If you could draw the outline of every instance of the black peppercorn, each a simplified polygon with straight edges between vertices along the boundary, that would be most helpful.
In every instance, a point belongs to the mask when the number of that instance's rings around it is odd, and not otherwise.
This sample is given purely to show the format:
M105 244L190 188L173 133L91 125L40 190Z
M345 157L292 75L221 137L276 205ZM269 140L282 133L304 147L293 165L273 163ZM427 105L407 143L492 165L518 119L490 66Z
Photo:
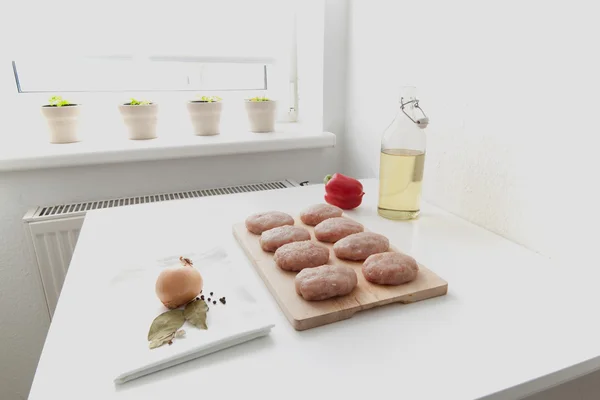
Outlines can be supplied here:
M203 294L202 296L201 294L201 300L204 300L205 299Z
M208 302L211 302L211 298L208 298Z
M211 297L213 294L213 292L210 292Z
M219 301L223 304L227 303L226 302L224 297L220 298Z
M213 304L216 304L216 301L213 301Z

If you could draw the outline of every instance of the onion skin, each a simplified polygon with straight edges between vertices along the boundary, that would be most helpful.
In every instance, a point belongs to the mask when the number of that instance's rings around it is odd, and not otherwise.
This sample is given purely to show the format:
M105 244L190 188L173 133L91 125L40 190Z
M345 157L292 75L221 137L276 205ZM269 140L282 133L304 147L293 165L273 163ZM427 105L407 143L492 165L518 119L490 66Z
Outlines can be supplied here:
M182 266L168 268L162 271L159 275L156 282L156 293L161 302L169 309L174 309L186 304L199 295L203 287L203 280L200 274L190 263Z

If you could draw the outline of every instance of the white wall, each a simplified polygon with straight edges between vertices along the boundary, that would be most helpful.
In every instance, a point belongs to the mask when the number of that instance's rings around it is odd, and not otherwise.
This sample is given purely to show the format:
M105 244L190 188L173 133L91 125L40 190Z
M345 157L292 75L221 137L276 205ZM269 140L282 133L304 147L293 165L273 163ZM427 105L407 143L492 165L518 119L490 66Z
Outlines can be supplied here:
M543 254L561 259L593 255L593 235L583 235L579 229L593 227L598 218L598 196L593 172L600 167L600 159L595 156L600 125L596 116L599 104L599 60L596 49L600 32L593 1L556 2L508 0L500 2L484 2L472 0L438 1L376 1L356 0L351 3L349 27L347 125L344 169L353 175L377 176L380 135L397 110L399 84L413 84L418 87L423 107L430 116L424 195L427 200Z
M350 5L348 29L348 75L344 169L347 173L362 177L378 176L380 136L398 109L398 90L401 83L418 86L422 106L430 117L424 188L424 199L567 265L571 262L584 262L595 268L599 196L595 176L600 167L600 157L596 156L600 130L597 114L600 104L598 41L600 34L595 3L582 0L567 2L532 0L508 0L492 2L471 0L435 1L413 1L353 0ZM586 393L548 393L535 398L597 398L600 385L589 385L589 378Z
M324 0L326 1L302 2L302 6L298 8L298 62L299 84L299 110L303 125L312 128L341 134L345 129L345 112L347 52L347 36L348 4L347 0ZM342 150L343 135L339 134L336 137L336 150L335 155L340 161L343 157Z
M4 173L0 174L0 276L0 399L7 400L26 399L49 324L49 320L42 289L34 260L28 248L23 224L21 218L31 206L163 192L179 191L192 189L288 178L298 181L308 180L319 183L324 175L337 169L335 149L322 149L246 155L107 165Z
M323 130L333 132L344 132L346 119L346 81L347 59L347 40L348 0L327 0L325 3L324 26L323 83ZM341 161L344 157L343 150L344 134L336 136L336 155ZM333 173L338 171L330 171Z

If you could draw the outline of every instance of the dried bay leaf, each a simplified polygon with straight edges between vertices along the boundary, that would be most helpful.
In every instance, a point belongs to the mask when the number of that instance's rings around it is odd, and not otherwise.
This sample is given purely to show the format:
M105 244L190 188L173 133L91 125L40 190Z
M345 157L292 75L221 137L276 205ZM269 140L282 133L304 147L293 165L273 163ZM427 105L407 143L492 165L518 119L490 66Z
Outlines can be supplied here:
M176 334L175 332L171 333L171 334L157 338L157 339L150 341L149 346L150 350L161 346L172 341Z
M206 314L208 310L208 306L204 300L196 300L187 304L183 312L186 320L193 325L201 329L207 329L206 318Z
M185 323L184 310L171 310L163 313L154 319L148 333L148 341L155 341L166 338L170 335L174 335L176 331Z
M172 340L176 338L180 338L184 337L186 333L185 330L181 329L177 331L167 335L159 337L153 340L149 343L149 348L152 349L156 348L168 343L172 342Z

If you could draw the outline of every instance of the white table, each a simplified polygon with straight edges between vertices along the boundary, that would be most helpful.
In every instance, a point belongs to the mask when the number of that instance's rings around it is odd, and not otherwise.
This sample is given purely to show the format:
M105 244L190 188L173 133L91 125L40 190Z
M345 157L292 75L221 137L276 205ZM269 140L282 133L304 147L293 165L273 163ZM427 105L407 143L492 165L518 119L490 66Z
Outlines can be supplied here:
M364 205L348 214L374 231L387 235L393 244L411 254L449 282L449 295L409 305L391 305L358 313L349 320L298 333L292 328L232 236L231 225L260 210L275 209L296 213L306 205L322 201L323 185L299 188L144 205L91 212L87 216L53 320L31 390L30 399L225 399L238 398L287 399L324 398L397 399L514 399L554 385L600 367L600 327L597 311L600 298L592 265L555 265L537 254L426 203L420 220L413 222L392 222L376 216L377 182L366 181ZM119 356L104 336L112 328L106 305L107 281L120 265L140 257L156 257L196 248L203 237L217 237L237 264L240 276L278 323L271 335L116 387L106 365Z

